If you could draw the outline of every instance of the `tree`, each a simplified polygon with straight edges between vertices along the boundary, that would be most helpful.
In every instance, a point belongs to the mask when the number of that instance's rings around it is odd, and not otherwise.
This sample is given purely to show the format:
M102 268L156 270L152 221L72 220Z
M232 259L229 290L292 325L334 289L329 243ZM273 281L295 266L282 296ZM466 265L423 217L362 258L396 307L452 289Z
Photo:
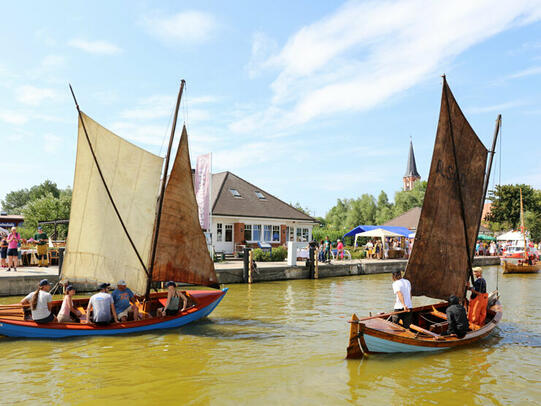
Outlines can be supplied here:
M345 227L346 219L348 213L350 209L350 201L347 199L337 199L337 204L330 209L326 216L326 221L327 225L333 228L337 229L341 229Z
M531 211L527 211L524 213L525 225L526 229L530 232L530 236L531 240L536 241L541 241L541 219L540 215L535 213Z
M382 190L378 197L376 214L375 219L376 224L380 225L392 219L393 217L393 204L389 202L388 195Z
M416 182L413 189L409 191L400 191L395 193L395 204L393 210L393 216L395 217L400 215L415 207L422 207L426 190L427 184L426 180L420 182Z
M2 209L10 214L21 214L25 205L29 202L51 194L53 197L58 198L62 191L57 187L56 183L46 179L42 184L34 186L29 189L22 189L8 193L2 203Z
M485 216L485 220L491 222L499 223L509 228L517 229L520 224L520 191L522 188L522 194L524 210L532 212L534 214L541 215L541 192L534 189L530 185L521 184L519 185L496 185L494 190L489 191L488 199L492 202L490 213Z
M295 203L296 204L290 203L290 207L291 206L307 215L311 216L311 212L310 209L302 207L302 206L299 201Z
M22 213L25 219L24 224L20 231L24 238L28 238L33 235L37 227L39 221L48 221L60 219L69 219L72 197L71 188L58 193L60 197L56 197L51 193L29 202L23 208ZM58 225L56 239L65 238L67 235L67 225ZM45 225L44 229L51 236L54 230L54 225Z

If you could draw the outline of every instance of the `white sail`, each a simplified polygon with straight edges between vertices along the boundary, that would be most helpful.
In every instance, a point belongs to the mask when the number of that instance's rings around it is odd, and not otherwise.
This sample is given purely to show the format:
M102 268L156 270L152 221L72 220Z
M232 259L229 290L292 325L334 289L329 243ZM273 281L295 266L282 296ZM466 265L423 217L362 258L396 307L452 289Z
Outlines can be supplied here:
M130 288L138 294L144 294L146 285L146 274L121 225L101 179L80 121L79 123L77 151L69 229L65 257L62 269L63 279L76 282L102 282L115 283L121 279L125 280ZM119 212L134 243L145 264L149 263L156 206L163 159L132 144L114 134L81 112L91 142L103 175Z

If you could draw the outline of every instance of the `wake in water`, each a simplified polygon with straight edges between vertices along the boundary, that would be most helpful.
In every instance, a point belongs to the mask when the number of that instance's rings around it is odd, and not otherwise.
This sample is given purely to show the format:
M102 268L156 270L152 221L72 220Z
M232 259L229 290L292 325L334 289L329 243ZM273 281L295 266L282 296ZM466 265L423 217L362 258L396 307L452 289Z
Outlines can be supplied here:
M485 340L486 343L497 347L509 345L516 345L537 348L541 347L541 336L532 331L526 330L520 324L507 322L502 322L495 331L493 335L489 339Z

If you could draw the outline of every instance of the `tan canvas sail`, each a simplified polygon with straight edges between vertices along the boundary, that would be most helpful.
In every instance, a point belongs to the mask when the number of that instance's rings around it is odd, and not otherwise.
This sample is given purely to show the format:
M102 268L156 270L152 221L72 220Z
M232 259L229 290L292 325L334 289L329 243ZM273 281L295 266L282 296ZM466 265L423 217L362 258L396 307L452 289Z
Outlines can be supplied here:
M170 280L209 286L218 286L214 265L208 250L205 237L200 226L198 215L198 209L193 184L186 129L184 125L172 172L170 174L165 192L152 279L156 281L166 281Z
M413 295L424 295L435 298L446 299L452 294L460 298L464 297L466 284L469 274L469 259L475 243L483 196L483 185L487 155L487 150L477 136L464 116L444 79L439 121L427 188L412 253L407 266L406 277L411 282Z
M65 257L62 270L63 278L72 281L106 282L115 283L120 279L124 279L132 290L140 294L144 294L146 285L146 275L114 211L98 172L80 121L79 127L74 184L68 237ZM115 135L81 112L92 145L106 182L122 218L143 260L148 263L155 217L156 203L163 159L140 148Z

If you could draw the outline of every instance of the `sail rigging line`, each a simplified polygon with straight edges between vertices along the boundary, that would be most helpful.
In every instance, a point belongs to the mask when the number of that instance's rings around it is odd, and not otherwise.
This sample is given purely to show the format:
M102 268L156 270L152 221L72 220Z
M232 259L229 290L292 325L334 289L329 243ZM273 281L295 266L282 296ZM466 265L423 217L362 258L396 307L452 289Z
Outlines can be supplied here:
M103 174L96 155L85 125L80 108L79 106L71 84L69 86L78 114L87 141L97 169L107 194L119 221L145 273L149 276L149 271L141 257L141 256L130 235L120 214L112 196Z
M456 170L455 171L459 197L461 205L460 205L463 222L463 225L466 249L469 275L473 285L474 280L472 268L472 260L470 250L466 220L464 201L462 193L462 189L460 179L461 179L457 155L451 115L449 103L448 92L448 86L445 75L443 75L444 85L444 90L446 102L446 108L448 116L449 126L449 131L451 138L452 148L455 165Z
M176 128L179 108L186 80L182 79L177 99L168 147L164 167L163 176L158 204L155 227L152 246L152 251L149 270L147 273L147 285L145 295L146 299L149 300L153 272L159 233L162 210L168 173L170 157Z

